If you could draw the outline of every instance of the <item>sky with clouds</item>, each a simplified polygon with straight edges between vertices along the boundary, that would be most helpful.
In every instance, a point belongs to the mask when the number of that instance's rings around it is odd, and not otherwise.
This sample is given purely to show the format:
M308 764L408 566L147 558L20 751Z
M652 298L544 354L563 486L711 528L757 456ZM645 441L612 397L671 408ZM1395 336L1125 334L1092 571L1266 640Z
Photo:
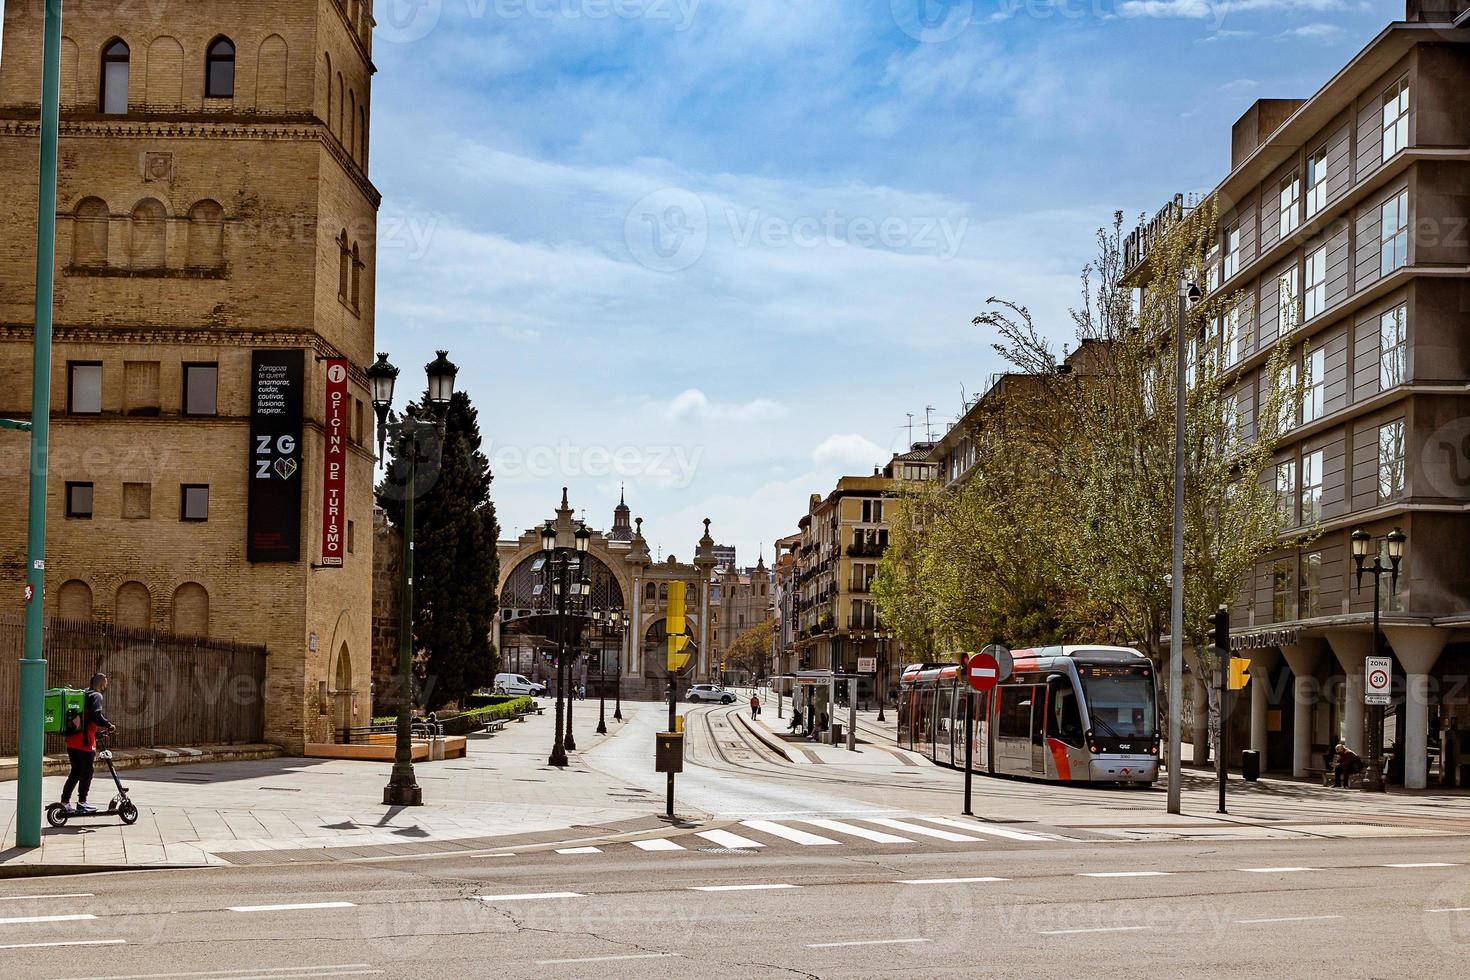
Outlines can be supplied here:
M1255 98L1307 96L1403 9L1402 0L377 0L371 174L381 192L377 345L406 367L447 346L480 413L504 533L516 533L548 516L564 484L595 526L608 525L621 483L653 546L687 560L708 516L717 540L737 545L744 563L795 527L811 492L827 492L839 474L867 472L907 445L909 412L921 438L927 405L940 432L1001 365L970 319L993 294L1023 303L1060 339L1095 232L1116 210L1153 213L1173 192L1208 189L1228 167L1229 126Z

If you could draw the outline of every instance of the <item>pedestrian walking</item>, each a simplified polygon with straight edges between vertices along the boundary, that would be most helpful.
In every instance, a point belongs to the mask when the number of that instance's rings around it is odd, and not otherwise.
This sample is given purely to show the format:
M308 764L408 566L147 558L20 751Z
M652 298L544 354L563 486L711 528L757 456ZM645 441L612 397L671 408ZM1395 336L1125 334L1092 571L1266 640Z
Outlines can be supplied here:
M577 690L577 696L578 700L585 700L586 696L586 688L584 684L579 684Z
M76 813L93 813L98 812L87 801L93 776L98 732L111 733L115 728L105 715L103 695L108 685L108 675L99 672L93 675L85 692L80 730L67 736L66 742L70 771L62 791L61 804L71 810L70 802L74 789L77 795Z
M753 718L759 717L761 705L760 700L757 694L753 692L750 699L750 706Z

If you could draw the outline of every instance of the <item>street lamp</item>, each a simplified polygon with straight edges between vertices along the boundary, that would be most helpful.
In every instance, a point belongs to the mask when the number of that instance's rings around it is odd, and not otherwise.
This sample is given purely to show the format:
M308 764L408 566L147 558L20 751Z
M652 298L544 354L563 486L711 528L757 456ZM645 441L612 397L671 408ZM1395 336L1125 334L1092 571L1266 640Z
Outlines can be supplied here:
M880 723L885 722L884 705L886 698L886 682L888 645L894 635L892 629L882 629L877 632L878 641L879 669L879 689L878 693L879 703L879 708L876 721Z
M557 547L557 532L552 521L547 521L541 532L541 543L545 561L545 572L549 580L554 604L553 621L558 646L556 682L555 733L549 765L564 768L568 763L566 752L577 748L572 733L572 699L567 690L572 674L568 660L575 656L569 651L573 641L571 622L581 607L585 609L585 598L590 592L590 583L584 568L585 555L592 533L583 525L574 533L574 547ZM577 571L577 578L571 578L574 567Z
M416 474L422 434L430 429L436 433L433 450L436 457L442 455L448 406L453 396L457 367L447 359L447 352L440 350L435 361L426 366L428 381L428 400L433 420L421 420L412 405L399 418L390 410L399 371L382 352L367 371L373 407L378 421L378 456L383 459L387 437L393 438L394 458L403 464L404 490L403 544L398 677L399 684L395 759L390 780L384 791L385 806L421 806L423 793L417 784L412 762L411 715L413 696L412 665L413 637L413 550Z
M623 720L621 709L621 672L623 657L623 651L622 640L624 624L622 610L615 609L610 612L613 632L619 641L616 673L615 674L615 703L614 720L619 722Z
M572 594L579 598L580 610L587 610L590 606L591 580L588 573L587 560L587 552L592 534L583 523L574 534L574 547L577 557L578 578L571 583ZM567 697L566 729L564 739L565 748L574 752L577 748L573 725L573 696ZM574 639L578 641L574 645L568 667L568 675L573 689L579 688L576 682L576 666L580 657L580 632Z
M600 609L595 612L599 627L599 637L603 642L598 645L599 669L599 718L597 733L601 735L607 734L605 706L606 641L615 637L619 642L619 670L621 665L621 652L620 611ZM621 720L620 708L615 713L614 720Z
M1372 535L1361 527L1351 533L1351 543L1356 575L1356 591L1361 592L1363 575L1367 572L1373 575L1373 609L1372 648L1374 656L1382 655L1380 620L1380 579L1387 572L1391 577L1390 596L1396 587L1407 535L1397 526L1387 536L1387 551L1390 564L1385 567L1380 556L1374 553L1372 567L1364 567L1372 547ZM1372 705L1368 714L1367 751L1368 755L1362 786L1364 791L1384 791L1381 755L1383 709L1382 705Z

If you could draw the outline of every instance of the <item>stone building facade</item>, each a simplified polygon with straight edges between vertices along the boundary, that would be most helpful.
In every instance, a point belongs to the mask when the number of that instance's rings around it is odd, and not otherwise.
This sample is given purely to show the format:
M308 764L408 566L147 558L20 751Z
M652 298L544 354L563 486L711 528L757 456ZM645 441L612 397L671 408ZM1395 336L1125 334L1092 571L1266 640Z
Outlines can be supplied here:
M621 674L622 696L631 699L661 699L666 691L666 621L669 584L685 583L688 626L695 636L696 653L680 686L711 679L714 669L710 579L715 562L708 521L692 562L681 562L673 555L655 562L643 533L641 517L628 527L629 508L620 499L611 532L594 531L588 548L588 567L592 585L591 607L600 611L618 610L628 627L617 633L592 627L587 634L584 655L578 659L572 684L584 684L594 697L605 675L609 694ZM541 526L498 543L500 566L500 612L493 638L501 657L502 670L519 672L543 682L555 676L549 657L558 645L536 618L549 608L544 589L538 594ZM571 546L578 522L564 487L561 502L550 522L557 531L559 544Z
M373 437L365 374L373 349L376 214L380 199L367 174L373 20L359 0L209 0L158 7L115 0L67 6L63 44L46 612L262 644L268 648L265 737L292 751L370 716ZM0 80L0 383L0 415L27 418L31 383L41 3L7 3ZM289 509L273 516L285 545L267 560L249 560L247 515L256 446L251 437L261 356L300 360L302 377L284 394L288 415L300 397L300 437L276 464L279 481L298 481L301 517L293 530ZM322 556L327 357L346 359L346 519L334 523L345 542L342 567L318 567ZM19 597L24 557L24 508L0 513L0 593ZM23 439L0 439L5 495L22 499L28 465Z
M1266 556L1230 610L1238 643L1251 661L1249 739L1269 766L1304 776L1339 739L1360 752L1365 742L1364 659L1372 652L1372 577L1357 589L1349 534L1362 528L1382 554L1388 533L1399 527L1409 536L1396 591L1385 576L1381 610L1397 693L1387 743L1395 745L1395 776L1411 787L1425 787L1431 746L1470 761L1470 714L1461 683L1470 669L1470 579L1464 563L1470 537L1470 332L1466 331L1470 292L1470 196L1470 100L1470 4L1463 0L1409 0L1403 21L1390 23L1310 98L1261 100L1232 127L1230 171L1212 193L1221 221L1209 286L1245 296L1241 306L1206 335L1227 369L1230 393L1248 436L1274 382L1266 365L1279 339L1289 339L1308 392L1278 450L1268 479L1278 494L1286 525L1308 543ZM1155 224L1141 227L1126 244L1128 275L1144 268Z

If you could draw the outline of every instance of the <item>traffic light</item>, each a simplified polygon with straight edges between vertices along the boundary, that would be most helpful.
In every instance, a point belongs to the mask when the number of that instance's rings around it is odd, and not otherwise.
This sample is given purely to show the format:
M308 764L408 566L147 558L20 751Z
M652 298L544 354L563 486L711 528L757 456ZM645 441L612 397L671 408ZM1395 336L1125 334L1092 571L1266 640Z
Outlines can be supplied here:
M1250 663L1248 659L1232 657L1230 661L1228 684L1229 690L1236 691L1243 690L1249 680L1248 668Z
M1211 628L1214 649L1217 656L1223 658L1230 656L1230 614L1227 606L1221 605L1217 611L1208 618Z

